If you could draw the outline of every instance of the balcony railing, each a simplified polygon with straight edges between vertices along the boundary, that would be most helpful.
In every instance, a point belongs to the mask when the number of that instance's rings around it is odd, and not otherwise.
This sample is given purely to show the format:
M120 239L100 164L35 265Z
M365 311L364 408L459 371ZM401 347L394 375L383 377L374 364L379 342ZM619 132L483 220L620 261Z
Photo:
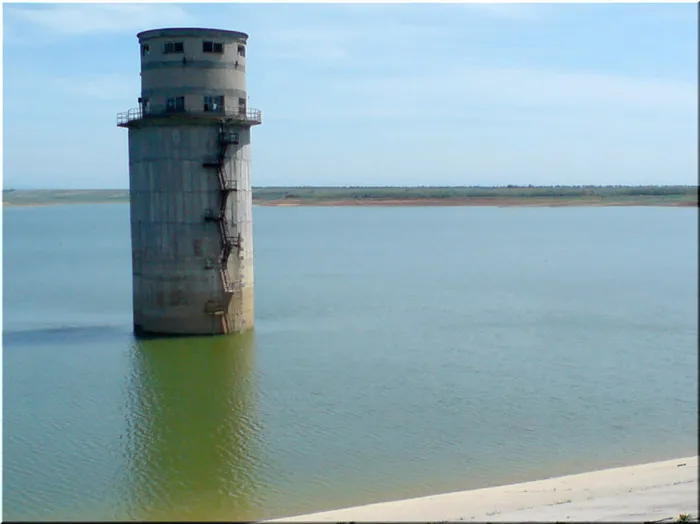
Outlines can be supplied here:
M151 107L145 111L139 107L117 114L117 126L127 127L129 123L150 118L159 118L165 116L176 115L180 117L214 118L231 120L251 125L261 124L261 111L257 109L234 107L230 107L222 108L216 111L192 110L175 109L165 107L155 108Z

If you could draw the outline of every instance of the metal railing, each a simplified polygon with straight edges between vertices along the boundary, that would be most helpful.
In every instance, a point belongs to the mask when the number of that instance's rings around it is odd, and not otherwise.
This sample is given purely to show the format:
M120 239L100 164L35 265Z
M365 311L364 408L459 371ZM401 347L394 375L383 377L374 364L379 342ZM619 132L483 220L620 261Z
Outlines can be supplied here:
M122 112L117 114L117 126L124 126L132 122L148 118L161 117L168 115L176 115L182 117L204 117L226 119L253 125L257 124L261 124L261 111L258 109L234 107L229 107L223 108L217 111L191 110L174 109L165 107L153 108L152 107L145 111L141 107Z

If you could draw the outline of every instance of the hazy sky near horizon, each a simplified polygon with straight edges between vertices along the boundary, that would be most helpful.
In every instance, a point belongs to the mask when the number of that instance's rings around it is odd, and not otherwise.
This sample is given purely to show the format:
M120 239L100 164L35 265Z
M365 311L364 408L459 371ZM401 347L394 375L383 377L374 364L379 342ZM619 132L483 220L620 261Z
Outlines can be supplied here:
M116 127L116 113L136 106L140 89L138 31L166 26L199 26L238 30L249 33L247 84L251 107L263 109L263 125L253 129L253 185L484 185L521 184L698 184L698 5L683 4L252 4L4 4L3 178L5 188L124 188L128 186L127 131Z

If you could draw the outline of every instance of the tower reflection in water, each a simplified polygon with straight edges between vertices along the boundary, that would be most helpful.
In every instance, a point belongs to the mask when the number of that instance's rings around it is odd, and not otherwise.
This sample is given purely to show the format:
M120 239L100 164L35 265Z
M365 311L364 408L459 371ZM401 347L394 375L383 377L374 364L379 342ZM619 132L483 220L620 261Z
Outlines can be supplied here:
M126 449L128 466L128 513L131 518L142 520L236 520L250 518L263 494L257 475L258 426L256 420L256 395L254 379L254 334L247 333L220 337L137 340L134 344L132 374L129 384L128 432Z

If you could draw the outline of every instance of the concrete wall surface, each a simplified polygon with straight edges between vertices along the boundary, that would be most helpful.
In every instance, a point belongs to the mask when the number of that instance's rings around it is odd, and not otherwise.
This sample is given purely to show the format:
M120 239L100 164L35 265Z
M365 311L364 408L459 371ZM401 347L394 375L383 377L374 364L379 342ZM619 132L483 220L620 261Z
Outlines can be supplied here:
M241 331L253 327L253 285L252 198L250 168L250 127L236 127L240 140L238 145L229 145L225 171L238 189L229 195L225 216L230 233L241 238L240 248L233 250L226 265L230 282L236 290L227 309L226 319L207 313L207 303L223 303L225 298L223 285L217 265L222 249L222 238L218 222L205 220L207 211L219 211L222 194L216 169L202 165L217 158L219 123L213 121L208 124L139 125L129 129L129 164L131 199L131 223L134 290L134 324L137 331L154 333L189 334L223 333L227 324L229 331Z

